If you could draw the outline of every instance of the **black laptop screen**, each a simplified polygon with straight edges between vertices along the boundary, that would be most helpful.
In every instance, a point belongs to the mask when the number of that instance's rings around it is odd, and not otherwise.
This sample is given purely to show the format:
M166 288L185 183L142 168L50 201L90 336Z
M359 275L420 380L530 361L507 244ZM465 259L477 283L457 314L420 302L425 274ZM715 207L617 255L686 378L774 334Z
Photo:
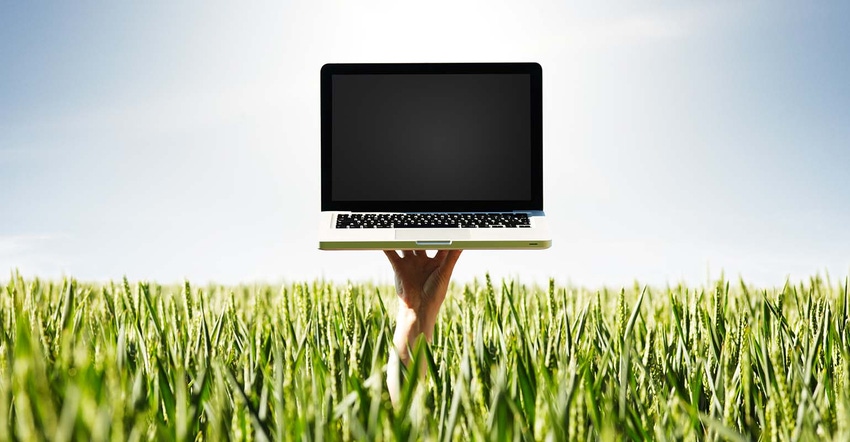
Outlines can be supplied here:
M381 74L334 74L330 79L330 115L323 115L330 128L323 127L323 136L329 135L330 167L322 173L330 172L330 199L352 210L359 204L381 210L381 204L396 202L410 209L418 203L428 203L433 210L435 205L468 202L531 202L534 198L533 162L540 159L534 155L535 125L532 121L533 107L531 75L526 73L477 74L473 73Z

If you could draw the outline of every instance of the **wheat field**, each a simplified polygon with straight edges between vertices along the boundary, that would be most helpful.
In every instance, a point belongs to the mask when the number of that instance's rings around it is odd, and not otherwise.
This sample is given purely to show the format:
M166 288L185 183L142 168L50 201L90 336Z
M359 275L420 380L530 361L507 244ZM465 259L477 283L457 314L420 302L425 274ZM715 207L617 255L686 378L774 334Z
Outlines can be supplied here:
M25 278L15 273L0 289L0 440L460 440L850 440L850 410L848 400L848 282L816 276L800 284L764 289L722 279L700 287L677 286L594 289L555 285L540 287L513 280L491 281L489 275L467 284L452 284L431 343L412 350L415 364L426 365L426 375L404 374L401 403L396 409L388 398L385 366L392 347L396 298L392 287L357 282L341 285L318 281L278 285L200 286L121 281L105 284Z

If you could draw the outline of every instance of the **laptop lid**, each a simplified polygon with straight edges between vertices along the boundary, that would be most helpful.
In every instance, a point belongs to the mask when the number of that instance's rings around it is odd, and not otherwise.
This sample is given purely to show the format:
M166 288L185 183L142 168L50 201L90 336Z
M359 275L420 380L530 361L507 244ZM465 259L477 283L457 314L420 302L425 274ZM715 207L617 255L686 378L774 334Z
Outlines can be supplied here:
M436 212L543 210L542 161L542 70L538 63L433 63L429 64L325 64L321 70L321 149L322 211Z

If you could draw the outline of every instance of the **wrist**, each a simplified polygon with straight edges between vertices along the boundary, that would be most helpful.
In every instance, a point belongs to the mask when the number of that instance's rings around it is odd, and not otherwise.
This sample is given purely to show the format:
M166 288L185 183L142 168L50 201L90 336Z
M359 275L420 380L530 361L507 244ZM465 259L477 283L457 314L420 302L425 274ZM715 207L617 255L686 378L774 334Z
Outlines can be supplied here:
M397 319L395 337L395 342L397 347L409 345L414 345L416 338L423 334L430 343L432 336L435 323L435 316L427 309L414 309L400 302L397 314Z

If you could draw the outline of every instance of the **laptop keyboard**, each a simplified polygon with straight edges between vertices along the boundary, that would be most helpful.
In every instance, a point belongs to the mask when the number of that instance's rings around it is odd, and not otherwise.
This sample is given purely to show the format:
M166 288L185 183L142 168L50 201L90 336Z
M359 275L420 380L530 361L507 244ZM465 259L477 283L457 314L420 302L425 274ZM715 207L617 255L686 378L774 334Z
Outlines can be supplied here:
M381 213L377 214L365 213L337 214L336 228L530 228L530 222L527 213Z

